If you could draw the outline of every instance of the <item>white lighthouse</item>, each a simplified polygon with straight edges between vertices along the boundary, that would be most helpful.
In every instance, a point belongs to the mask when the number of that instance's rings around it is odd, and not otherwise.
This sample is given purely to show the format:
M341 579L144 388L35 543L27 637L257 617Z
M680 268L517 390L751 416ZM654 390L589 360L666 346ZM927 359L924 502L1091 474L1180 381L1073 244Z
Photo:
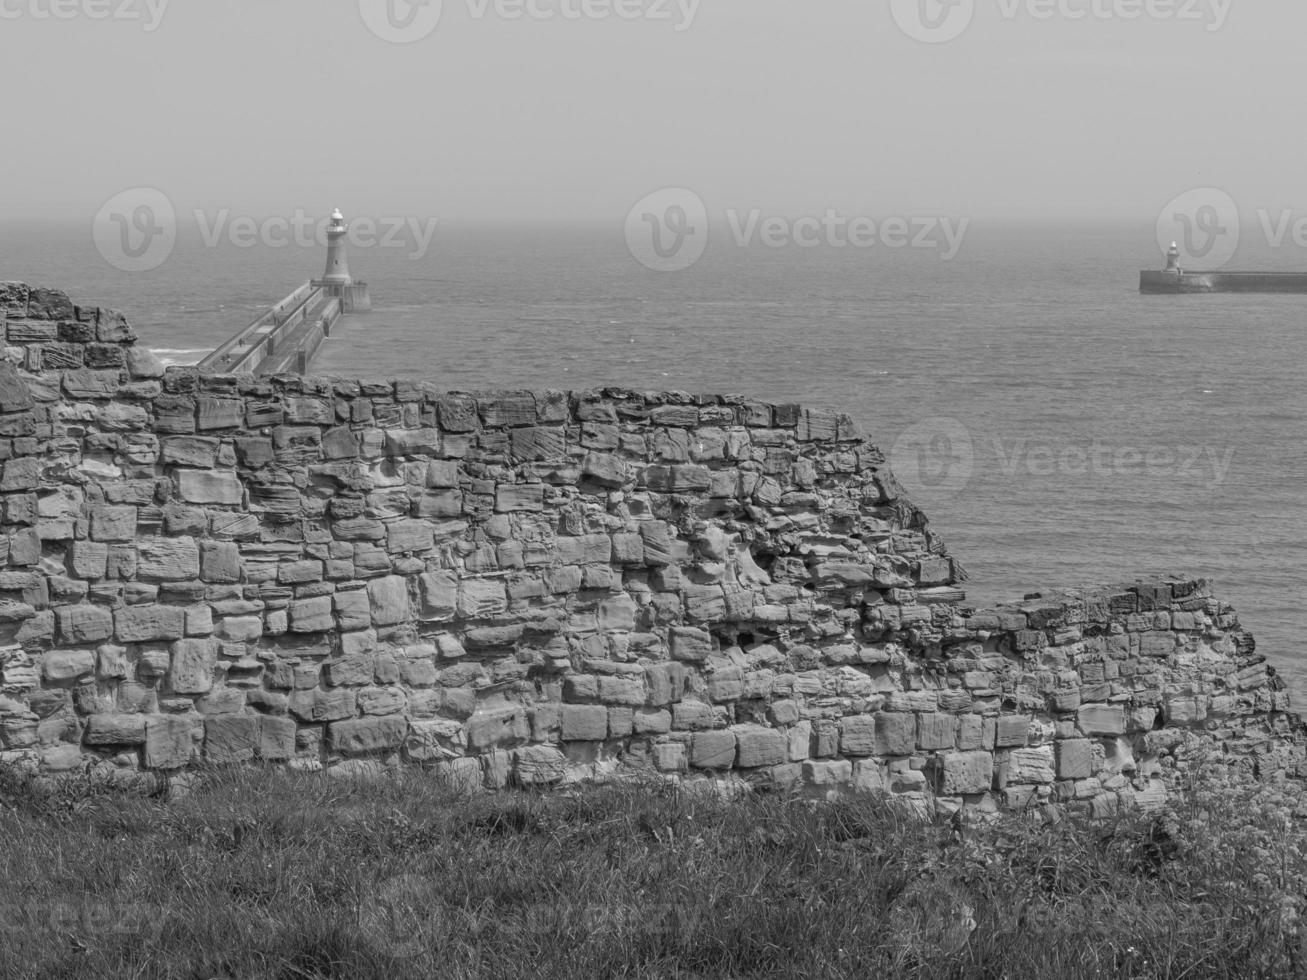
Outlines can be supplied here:
M348 286L353 282L349 272L346 246L347 226L341 212L338 208L333 211L327 231L327 242L328 248L326 268L321 281L336 286Z

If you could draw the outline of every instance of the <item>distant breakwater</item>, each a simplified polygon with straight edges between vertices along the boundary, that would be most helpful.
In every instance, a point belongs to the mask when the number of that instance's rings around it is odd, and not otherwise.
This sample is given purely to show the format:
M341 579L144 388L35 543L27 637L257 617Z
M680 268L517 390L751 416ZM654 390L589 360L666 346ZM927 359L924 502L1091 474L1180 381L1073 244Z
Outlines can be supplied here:
M7 356L0 364L0 553L0 764L46 773L87 772L128 785L199 764L267 763L365 774L403 765L429 767L461 782L494 788L637 776L769 787L821 796L851 789L887 790L927 809L1057 804L1097 815L1164 798L1168 777L1207 755L1250 777L1301 776L1305 731L1250 637L1205 581L1154 581L1031 598L988 611L966 605L962 569L848 416L730 396L617 390L457 393L404 381L373 383L289 376L256 379L160 365L117 312L75 305L61 292L0 283Z

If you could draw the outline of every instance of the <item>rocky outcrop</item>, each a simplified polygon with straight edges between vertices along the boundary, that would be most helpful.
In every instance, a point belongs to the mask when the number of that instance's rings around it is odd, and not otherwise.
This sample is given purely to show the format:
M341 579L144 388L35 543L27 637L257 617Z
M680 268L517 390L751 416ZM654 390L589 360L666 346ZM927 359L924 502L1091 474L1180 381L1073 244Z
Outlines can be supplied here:
M847 416L736 397L622 391L450 393L411 383L215 375L159 366L118 313L75 306L60 292L0 284L7 357L0 364L0 763L55 772L90 768L131 780L137 772L256 761L303 767L430 766L477 784L545 786L615 773L727 779L821 794L846 787L877 788L948 806L1063 802L1099 813L1161 794L1165 773L1203 747L1252 772L1298 774L1303 736L1286 696L1229 609L1202 582L1172 581L1037 598L989 612L964 605L962 571Z

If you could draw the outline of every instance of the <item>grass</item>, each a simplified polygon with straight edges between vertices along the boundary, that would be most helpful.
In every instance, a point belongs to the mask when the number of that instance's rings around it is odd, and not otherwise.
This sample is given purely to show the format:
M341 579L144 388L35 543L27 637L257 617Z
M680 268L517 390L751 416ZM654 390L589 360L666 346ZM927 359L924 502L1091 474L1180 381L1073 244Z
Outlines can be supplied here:
M1234 789L1196 793L1164 813L1127 815L1100 825L1011 815L987 823L923 822L889 800L872 797L820 804L764 794L728 801L663 785L593 787L570 795L463 795L417 773L366 784L273 770L209 772L180 800L130 796L86 786L43 790L12 775L0 777L0 881L4 882L0 977L274 978L669 977L757 977L1162 978L1307 976L1301 920L1307 871L1305 836L1276 797Z

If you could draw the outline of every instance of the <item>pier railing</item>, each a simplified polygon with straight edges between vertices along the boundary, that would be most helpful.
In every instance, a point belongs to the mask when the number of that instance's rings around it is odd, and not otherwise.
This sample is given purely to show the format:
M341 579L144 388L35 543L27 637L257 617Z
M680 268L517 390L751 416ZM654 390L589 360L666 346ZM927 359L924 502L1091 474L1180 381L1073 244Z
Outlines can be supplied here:
M326 296L322 287L310 281L303 284L233 337L220 346L198 364L201 369L227 373L263 373L263 366L285 350L286 344L304 324L318 314ZM329 305L339 306L339 300L331 300Z

